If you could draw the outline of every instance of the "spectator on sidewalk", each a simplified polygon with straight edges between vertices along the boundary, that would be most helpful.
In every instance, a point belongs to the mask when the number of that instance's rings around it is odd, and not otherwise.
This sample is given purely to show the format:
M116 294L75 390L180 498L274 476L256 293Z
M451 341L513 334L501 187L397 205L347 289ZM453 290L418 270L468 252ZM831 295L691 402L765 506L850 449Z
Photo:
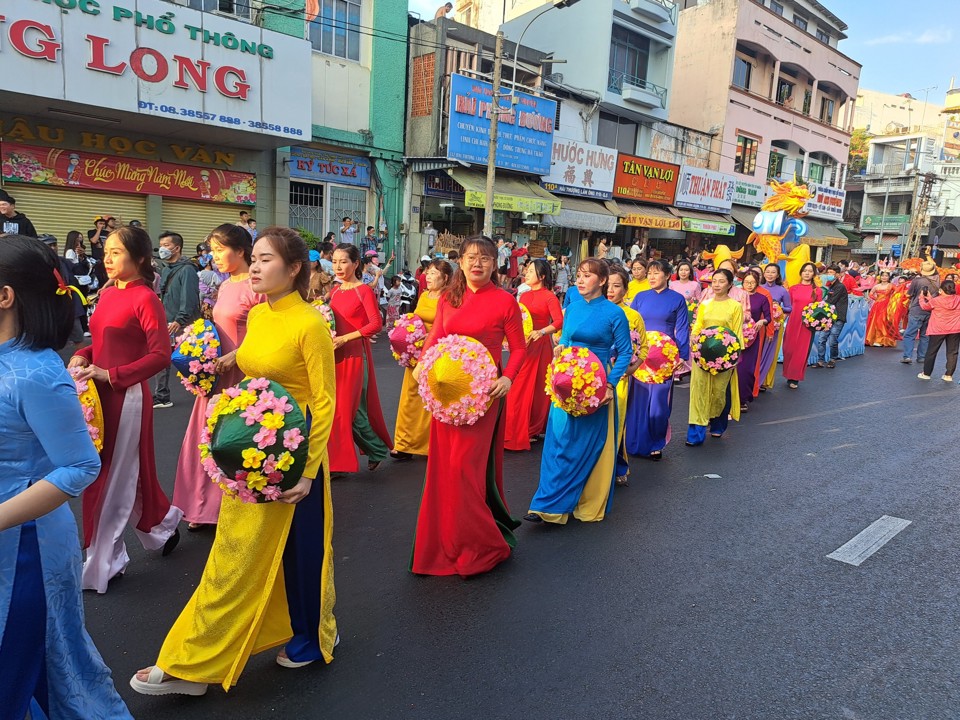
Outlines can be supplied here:
M165 232L160 237L159 243L160 271L160 298L165 311L171 345L186 327L200 316L199 299L199 280L196 268L190 260L183 257L183 237L177 232ZM168 364L166 368L155 376L154 408L168 408L173 406L170 395L169 383L172 366Z
M15 198L4 190L0 188L0 235L20 235L37 238L38 234L32 223L24 214L17 211Z
M942 381L952 382L960 348L960 296L956 295L956 283L951 280L945 280L940 287L939 295L931 295L924 292L919 296L919 303L922 308L931 312L927 332L929 343L925 357L923 370L917 376L922 380L929 380L933 371L935 362L941 346L946 342L946 366Z

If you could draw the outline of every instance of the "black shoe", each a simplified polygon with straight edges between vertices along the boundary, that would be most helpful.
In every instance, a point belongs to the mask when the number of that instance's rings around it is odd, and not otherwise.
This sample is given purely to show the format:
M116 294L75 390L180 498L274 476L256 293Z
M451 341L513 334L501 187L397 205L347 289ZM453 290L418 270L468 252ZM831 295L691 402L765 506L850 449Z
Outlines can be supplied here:
M529 522L537 524L543 522L543 518L538 514L532 512L523 516L523 520Z
M397 450L393 450L389 452L392 459L401 462L412 460L413 456L412 454Z
M174 533L165 543L162 549L161 557L167 557L172 553L179 543L180 537L179 529L177 528Z
M155 409L165 409L174 407L172 401L168 400L164 401L158 400L154 400L153 407Z

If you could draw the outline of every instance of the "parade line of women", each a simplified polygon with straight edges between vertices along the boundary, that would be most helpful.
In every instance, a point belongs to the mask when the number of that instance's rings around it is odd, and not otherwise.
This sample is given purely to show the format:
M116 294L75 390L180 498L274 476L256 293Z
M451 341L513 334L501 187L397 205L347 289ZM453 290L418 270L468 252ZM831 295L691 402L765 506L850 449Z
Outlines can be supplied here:
M177 544L181 517L194 529L216 524L216 536L198 586L158 649L129 683L138 693L203 695L211 684L235 686L251 654L274 649L277 665L292 669L332 660L339 636L334 615L332 474L358 471L357 447L373 472L389 455L396 461L428 457L410 568L415 574L472 576L489 571L512 555L520 523L506 506L503 450L527 451L542 440L541 476L523 518L534 524L600 521L613 510L614 490L629 481L629 455L659 462L668 448L676 369L691 368L687 446L719 438L762 389L771 387L777 347L783 342L785 376L791 388L801 381L813 336L794 311L823 295L813 283L814 266L804 266L799 284L784 292L777 266L749 272L738 289L730 267L717 268L691 323L687 302L701 295L685 265L670 288L674 269L664 260L633 264L632 274L597 257L580 261L561 311L547 262L531 262L520 302L499 286L496 244L480 235L464 241L456 264L431 262L416 312L428 329L424 353L451 335L465 336L484 347L496 369L483 415L468 425L434 420L416 393L423 365L405 369L393 442L382 417L370 344L383 325L373 295L361 280L357 248L345 243L332 254L338 284L326 294L336 320L336 334L312 305L309 250L295 230L266 227L253 245L246 233L224 224L208 236L218 266L228 277L212 316L223 350L215 365L226 388L246 376L280 384L303 411L310 444L301 478L270 502L247 502L219 491L202 473L197 451L209 400L199 397L186 430L171 504L157 481L147 380L171 361L164 312L153 288L152 241L141 228L123 227L106 238L104 266L112 281L90 323L93 344L70 358L71 377L54 351L64 347L71 328L74 289L64 283L51 250L38 241L13 235L0 243L0 402L7 406L0 464L5 470L0 497L0 687L17 689L6 707L10 717L129 718L84 625L81 587L104 593L129 564L122 538L126 524L133 525L142 544L167 556ZM595 412L575 416L549 401L544 390L554 354L571 345L596 356L607 378ZM748 316L757 339L736 368L710 373L691 360L691 343L704 328L723 325L742 345ZM646 357L651 330L670 338L679 352L663 384L647 384L633 376ZM99 456L85 426L73 381L94 383L102 399L105 429ZM82 567L67 500L82 494L86 561ZM772 326L773 302L790 318L784 329ZM533 325L525 332L521 303Z

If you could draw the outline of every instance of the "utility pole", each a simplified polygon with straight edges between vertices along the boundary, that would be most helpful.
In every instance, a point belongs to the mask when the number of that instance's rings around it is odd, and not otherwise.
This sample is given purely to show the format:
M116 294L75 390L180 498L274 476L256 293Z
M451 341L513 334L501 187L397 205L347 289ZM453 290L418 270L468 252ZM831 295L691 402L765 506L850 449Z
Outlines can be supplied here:
M881 251L881 245L883 240L884 230L887 212L889 194L890 186L889 188L890 179L888 176L885 181L887 181L885 193L880 227L879 232L876 238L876 254L875 263L879 269L879 263Z
M930 172L918 177L918 189L906 246L903 250L903 256L907 258L913 257L919 254L920 246L920 237L929 206L933 185L938 179L934 173Z
M494 60L493 85L493 95L491 104L486 186L485 212L483 234L488 237L493 237L493 211L494 189L496 170L496 160L498 129L498 122L500 110L500 94L504 35L503 31L497 31L496 38Z

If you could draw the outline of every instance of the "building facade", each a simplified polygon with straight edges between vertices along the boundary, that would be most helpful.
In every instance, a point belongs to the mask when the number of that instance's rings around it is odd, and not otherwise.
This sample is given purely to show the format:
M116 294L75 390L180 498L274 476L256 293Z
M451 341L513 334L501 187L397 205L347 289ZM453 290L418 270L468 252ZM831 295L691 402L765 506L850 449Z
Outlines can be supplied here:
M819 246L846 245L847 239L834 225L841 221L854 106L861 67L837 48L847 26L821 4L812 0L713 0L699 3L688 0L680 13L670 117L671 121L717 133L721 141L717 169L733 176L748 196L753 197L772 179L802 178L812 186L816 198L808 207L811 230L805 242ZM746 230L756 210L735 207L732 215Z

